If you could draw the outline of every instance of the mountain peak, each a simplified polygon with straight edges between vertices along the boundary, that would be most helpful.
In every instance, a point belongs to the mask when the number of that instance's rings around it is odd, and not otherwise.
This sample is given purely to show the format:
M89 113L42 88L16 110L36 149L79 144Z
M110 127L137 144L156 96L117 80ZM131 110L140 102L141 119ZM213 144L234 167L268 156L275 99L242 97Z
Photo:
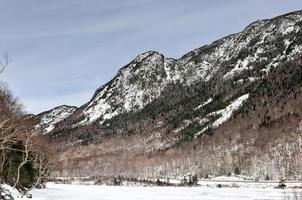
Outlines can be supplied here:
M156 51L148 51L146 52L145 52L137 56L133 61L138 62L142 62L144 59L149 58L149 59L153 57L164 57L162 54Z

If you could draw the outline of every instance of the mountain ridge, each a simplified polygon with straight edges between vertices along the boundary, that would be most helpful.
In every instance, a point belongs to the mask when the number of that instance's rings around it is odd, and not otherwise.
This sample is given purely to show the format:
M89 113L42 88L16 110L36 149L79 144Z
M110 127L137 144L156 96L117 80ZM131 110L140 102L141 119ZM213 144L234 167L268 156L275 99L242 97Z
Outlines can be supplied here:
M242 35L245 31L249 31L252 27L259 26L259 25L264 26L270 20L261 20L251 24L243 31L236 34L232 34L223 38L219 40L214 41L212 44L201 47L194 50L183 56L178 60L169 58L165 58L163 55L158 52L154 51L150 51L143 53L139 55L132 61L128 64L123 67L118 71L116 76L110 81L102 86L96 91L91 100L87 104L89 109L89 105L97 95L97 93L100 93L102 89L109 85L121 76L123 76L123 73L127 73L127 69L133 67L133 70L131 68L130 71L136 70L136 68L130 65L135 65L139 63L143 63L145 59L149 59L154 59L153 62L162 62L164 66L167 62L180 62L180 66L181 65L185 66L189 64L186 60L191 58L195 56L187 57L193 53L197 54L200 52L202 53L208 49L206 48L211 48L221 41L226 40L240 40ZM287 17L301 13L299 11L287 14L271 19L273 20L277 20L283 17ZM135 106L139 106L141 108L145 106L140 104L140 102L136 102L135 105L131 105L129 109L125 108L127 111L131 110ZM104 105L104 112L98 115L102 116L110 106L108 105ZM123 111L117 111L115 114L114 110L111 114L115 115L118 114L123 113ZM232 75L231 73L225 75L224 79ZM105 116L105 120L107 118L111 118L111 115ZM204 76L201 73L197 78ZM159 68L163 68L162 66L155 66ZM234 69L235 72L241 69ZM89 116L95 119L95 116ZM237 39L232 37L237 36ZM216 69L212 69L211 72L212 72ZM205 77L206 81L209 78ZM221 50L225 52L225 49ZM158 65L158 63L155 63L155 65ZM86 104L82 105L85 107ZM175 78L178 80L178 77ZM152 97L151 99L150 101L152 101ZM142 97L139 98L142 99ZM87 122L88 121L86 117ZM149 67L151 66L146 66Z
M180 61L184 60L189 57L187 56L192 56L191 54L196 53L194 52L202 51L210 46L215 45L215 43L217 43L222 40L228 39L232 37L242 33L250 29L255 26L259 26L259 24L264 25L271 20L277 20L281 18L287 17L299 14L302 12L301 11L297 11L293 12L278 16L271 19L266 19L258 20L252 23L246 27L243 31L233 34L231 34L227 36L215 41L209 45L205 45L199 48L197 48L190 52L182 56L178 59L170 58L165 58L165 56L159 52L153 50L145 52L139 55L133 60L128 64L118 70L117 74L107 83L104 84L97 89L93 95L90 101L79 107L84 107L91 102L99 92L111 83L127 69L131 63L136 62L140 62L149 57L155 54L165 59L176 61Z
M212 43L193 50L178 59L167 58L156 51L149 51L139 55L129 63L120 69L112 80L98 88L89 102L72 111L70 115L56 123L47 135L58 145L58 151L63 155L58 155L59 165L55 167L59 175L81 175L88 172L94 175L100 173L104 175L113 174L119 175L156 177L161 176L177 176L189 173L194 173L204 177L208 173L219 175L231 172L238 167L244 174L262 178L267 175L275 178L285 175L294 176L284 169L289 165L296 169L292 160L298 156L298 143L291 141L292 137L298 139L300 134L299 123L301 113L299 96L301 95L300 91L302 39L302 11L297 11L267 20L259 20L250 24L241 32L227 36ZM279 150L290 160L277 158L278 150L270 152L266 149L280 149L278 141L291 145L290 150ZM290 130L288 134L282 136L283 130ZM272 165L279 165L278 170L274 169ZM86 160L91 164L84 167ZM278 123L285 125L278 129ZM261 148L268 151L261 154ZM93 172L93 166L100 171ZM260 140L264 136L265 145ZM115 165L115 170L109 167ZM270 173L268 169L276 171ZM70 157L66 162L65 157ZM276 162L286 163L281 165Z

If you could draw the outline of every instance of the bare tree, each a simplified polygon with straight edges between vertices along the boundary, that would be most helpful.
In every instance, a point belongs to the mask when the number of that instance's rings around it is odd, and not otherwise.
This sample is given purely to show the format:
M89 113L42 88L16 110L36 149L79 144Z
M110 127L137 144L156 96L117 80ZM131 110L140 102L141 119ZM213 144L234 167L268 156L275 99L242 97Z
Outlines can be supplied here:
M27 188L41 183L48 172L47 157L47 151L43 150L47 144L40 144L37 140L37 135L39 135L34 127L34 122L32 117L27 116L23 110L22 106L10 91L4 83L0 83L0 179L2 179L6 182L17 188L23 188L25 183ZM3 56L3 61L0 61L0 74L5 69L10 61L7 54ZM26 177L22 174L27 174Z
M17 170L16 180L15 181L13 187L16 187L18 185L20 178L21 169L28 161L29 163L29 155L31 151L32 147L32 133L28 132L24 134L25 136L26 137L22 138L22 141L24 145L24 149L22 151L21 149L22 155L22 159L21 163L19 163Z
M50 162L49 164L50 155L51 157L53 152L52 149L50 147L49 143L45 136L44 136L40 134L34 137L34 139L35 143L33 147L33 151L35 155L33 160L32 161L35 167L36 170L37 168L37 178L35 184L34 182L34 187L40 186L40 188L48 177L49 173Z

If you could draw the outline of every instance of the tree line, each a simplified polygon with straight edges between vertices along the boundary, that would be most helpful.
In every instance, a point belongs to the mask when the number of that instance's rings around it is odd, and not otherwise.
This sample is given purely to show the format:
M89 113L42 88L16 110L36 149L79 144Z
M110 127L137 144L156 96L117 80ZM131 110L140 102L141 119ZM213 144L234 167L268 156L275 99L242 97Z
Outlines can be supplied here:
M17 99L8 88L8 87L4 82L0 82L0 182L8 184L16 188L21 191L25 191L33 187L43 187L49 173L48 167L49 165L48 160L48 156L51 151L48 147L47 139L42 136L35 128L33 118L24 111L22 106ZM7 66L9 62L8 56L5 56L0 63L0 75Z

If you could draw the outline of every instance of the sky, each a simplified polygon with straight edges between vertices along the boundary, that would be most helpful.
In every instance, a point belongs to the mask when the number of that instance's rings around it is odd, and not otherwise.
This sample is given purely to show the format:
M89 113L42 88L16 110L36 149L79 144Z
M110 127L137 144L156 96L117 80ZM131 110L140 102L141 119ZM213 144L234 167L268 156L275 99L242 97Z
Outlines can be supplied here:
M151 50L158 51L168 57L178 58L188 52L229 34L242 31L247 25L255 20L269 18L289 12L302 9L302 0L296 0L50 0L0 0L0 54L8 54L11 61L8 67L0 76L0 80L6 82L15 95L19 97L28 112L36 114L62 104L79 106L89 101L96 89L113 78L119 69L128 63L141 53Z

